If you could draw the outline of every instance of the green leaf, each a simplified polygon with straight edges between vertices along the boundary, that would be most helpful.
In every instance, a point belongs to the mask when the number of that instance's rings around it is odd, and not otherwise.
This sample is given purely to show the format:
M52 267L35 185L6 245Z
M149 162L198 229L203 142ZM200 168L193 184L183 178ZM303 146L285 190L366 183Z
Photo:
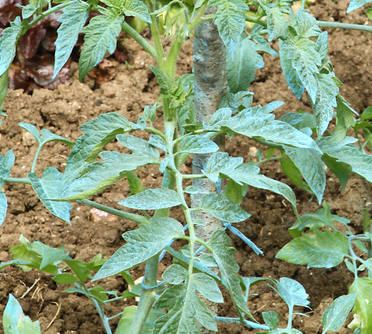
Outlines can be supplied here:
M355 293L356 295L355 305L354 306L353 311L358 317L360 321L359 326L361 330L361 334L367 334L371 333L372 329L372 279L365 277L358 277L350 287L349 289L349 293Z
M207 299L212 302L217 303L223 303L223 297L218 285L215 280L211 277L203 273L196 273L192 276L195 281L196 288L200 294L201 294Z
M4 182L5 179L9 176L10 172L11 169L14 164L15 160L15 158L14 154L12 150L9 150L4 156L0 155L0 188L3 186Z
M116 138L116 135L130 130L131 126L128 120L123 116L117 113L111 112L113 113L102 114L97 118L89 121L81 126L81 130L84 134L79 137L67 160L67 165L65 171L65 176L67 182L81 176L82 173L90 162L94 162L100 150L109 142Z
M326 181L326 177L323 163L321 159L321 154L314 150L310 149L296 148L285 146L284 147L285 152L300 171L311 190L314 193L318 200L319 205L321 204L323 195L325 189Z
M142 20L146 22L151 23L151 18L148 12L148 10L146 6L142 1L138 0L103 0L105 1L101 1L106 4L108 7L115 8L119 10L126 16L132 16L137 17Z
M284 114L280 119L280 120L288 123L294 127L299 130L306 128L310 128L311 129L316 127L316 122L315 118L313 114L296 112L291 112Z
M337 159L331 157L326 154L322 155L322 159L327 166L336 176L339 180L341 185L341 189L343 192L345 188L348 180L352 172L352 168L347 164L343 163L337 161Z
M54 215L70 224L70 215L71 205L66 202L56 202L49 199L57 198L64 192L65 184L65 179L63 174L62 174L56 169L52 167L48 167L43 171L42 178L38 178L38 176L34 173L29 173L28 177L34 190L45 207Z
M304 288L298 281L286 277L282 277L277 284L277 291L280 296L285 302L288 305L289 309L293 309L295 305L296 306L308 307L310 303L307 297L309 297Z
M233 170L243 163L243 157L231 157L225 152L217 152L212 154L208 160L204 171L203 172L208 178L214 182L217 182L219 178L219 173L229 175L230 170Z
M151 106L147 105L144 107L144 111L143 113L144 117L147 121L152 122L155 120L156 116L156 111L158 107L158 103L156 103Z
M120 134L116 136L117 140L124 146L128 148L135 154L139 156L142 156L147 158L147 160L154 162L158 162L160 155L158 151L145 140L131 135Z
M224 195L232 202L236 204L240 205L244 198L247 192L247 188L249 188L245 185L241 185L230 179L227 184L223 190Z
M321 148L323 152L336 159L337 159L337 162L341 162L349 165L353 172L365 178L367 181L372 182L372 156L361 151L359 149L357 146L349 145L328 145L326 141L320 141L319 143ZM326 137L325 139L330 137Z
M371 2L371 0L351 0L351 1L348 7L346 12L349 13L354 10L359 8Z
M249 218L251 215L242 209L239 205L234 203L230 201L224 196L220 194L215 193L211 193L206 195L202 197L200 204L200 210L204 211L216 218L220 220L234 223L243 221Z
M274 7L268 7L266 8L267 20L268 38L270 42L277 38L284 38L286 35L288 26L288 22L286 13L284 12L282 8L276 6Z
M171 264L164 272L162 276L164 280L168 282L169 284L176 285L180 284L186 280L187 275L187 271L183 266L176 264Z
M287 156L280 158L280 167L282 170L288 177L292 182L295 185L301 189L308 191L310 191L310 189L303 179L303 177L300 171L293 162L288 156Z
M234 93L247 90L251 82L254 80L256 68L262 68L264 65L262 57L256 51L255 43L253 43L250 39L246 38L241 41L238 44L235 48L235 51L231 54L229 51L226 56L226 60L227 78L229 87L231 92Z
M53 78L55 78L70 56L73 49L78 39L79 33L81 33L85 23L88 17L88 13L89 5L86 3L78 1L71 1L67 6L62 9L63 13L57 20L62 23L57 30L58 36L55 42L56 51L55 52L55 61Z
M99 154L103 160L102 162L95 162L87 166L87 172L82 177L75 179L65 187L64 191L58 199L66 201L78 200L88 198L100 192L120 179L128 176L128 172L135 170L140 166L152 163L154 162L153 157L139 154L124 154L113 151L104 151Z
M316 76L319 72L318 68L321 64L321 58L316 48L316 43L310 39L300 38L301 39L285 40L280 40L280 55L281 65L288 84L297 98L300 98L303 92L303 87L306 88L312 102L315 103L318 91L318 81Z
M330 210L329 205L324 200L323 207L314 214L306 214L299 217L292 226L289 231L292 236L298 236L307 228L311 230L318 229L325 227L329 227L334 230L335 230L334 222L337 221L346 226L350 221L345 218L332 214Z
M184 285L168 289L160 296L156 306L169 309L168 313L164 315L156 320L153 332L155 334L201 333L196 321L201 325L211 331L217 331L217 325L214 315L196 293L198 290L207 291L208 287L203 285L207 283L200 278L202 274L192 274Z
M61 284L72 284L78 281L78 279L75 274L63 273L61 274L56 275L53 279L56 283Z
M175 84L174 82L167 73L163 71L159 68L154 66L150 66L150 68L155 75L156 78L161 89L160 93L166 95L170 94Z
M105 10L103 15L99 15L92 18L87 26L83 30L85 34L84 39L84 44L81 51L79 62L79 79L82 80L86 74L102 60L107 52L111 55L115 51L117 43L117 38L121 30L121 25L125 17L113 13L108 10Z
M29 18L33 16L37 9L36 7L31 4L27 4L29 5L22 6L22 18L25 19Z
M213 153L215 152L219 149L218 145L211 140L204 136L200 135L192 135L188 136L185 136L181 141L179 151L176 153L191 153L196 154L194 153L201 154Z
M213 252L213 256L217 264L221 274L222 283L229 292L233 302L240 312L245 314L252 319L254 318L249 311L244 299L244 295L241 287L239 275L237 273L239 269L239 265L235 262L234 255L235 249L231 247L231 240L224 231L218 230L213 233L208 243Z
M58 265L69 258L63 247L59 249L50 247L38 241L31 242L21 235L20 240L20 244L15 246L10 249L10 253L13 255L13 259L17 260L28 261L27 268L33 268L38 269L56 275L58 272Z
M329 122L331 121L335 113L333 108L337 106L336 96L337 97L339 90L337 85L334 80L334 76L331 74L327 74L323 73L316 76L317 82L317 93L315 103L313 106L313 111L315 115L317 122L317 130L318 136L322 136L325 131L328 127Z
M172 240L184 235L183 226L177 221L171 218L152 218L149 224L143 224L136 230L127 232L123 234L123 238L127 243L116 251L112 257L108 259L94 277L93 281L117 274L123 271L131 268L147 260L164 249Z
M55 134L50 131L50 130L46 129L42 129L41 132L41 136L39 130L33 125L28 123L20 122L19 125L26 130L32 134L32 135L36 140L40 146L44 146L46 143L54 141L60 141L66 144L71 147L74 146L74 142L70 140L69 139Z
M119 204L133 209L146 210L155 210L172 207L180 205L182 201L180 197L176 191L165 188L157 188L155 189L148 189L141 192L135 195L131 196L124 200L119 202Z
M347 317L354 305L356 299L356 295L357 294L353 293L336 298L328 308L324 311L322 318L323 334L327 333L327 331L338 331L344 323Z
M3 110L4 106L3 103L7 94L8 90L8 70L7 70L1 75L0 76L0 115L4 116ZM1 125L1 121L0 123Z
M29 317L24 315L22 308L18 301L10 293L9 298L4 311L3 318L3 324L4 334L41 334L40 326L39 321L32 322L32 321Z
M217 10L216 15L214 21L218 29L220 37L224 42L227 47L232 41L237 42L239 41L245 27L245 12L250 8L241 0L209 0L208 5L210 7L217 6Z
M270 328L271 329L275 329L278 327L279 323L279 318L278 314L274 311L270 311L266 312L263 312L262 315L264 321Z
M325 231L315 230L314 233L307 233L297 238L295 238L287 244L277 253L276 257L287 262L298 264L307 264L308 268L312 267L319 268L330 268L338 265L343 261L344 257L348 255L348 242L345 236L339 232L333 232L326 230Z
M132 334L130 333L131 327L131 325L135 317L136 312L138 307L134 306L128 306L126 307L125 307L115 332L115 334Z
M275 115L268 113L262 113L262 107L257 107L245 109L235 116L224 122L224 126L229 127L232 131L251 138L259 137L277 144L284 144L296 147L311 148L320 152L319 148L311 137L293 127L287 123L279 120L275 120Z
M142 183L141 179L133 172L130 171L125 173L125 178L126 176L128 183L131 196L132 195L134 195L144 190L141 185Z
M268 190L281 195L285 198L291 203L294 208L296 207L296 198L294 193L290 187L284 183L275 180L267 177L263 175L259 174L260 169L255 165L251 163L246 163L225 174L236 182L240 184L244 184L258 188Z
M0 77L7 71L15 56L16 52L16 47L18 39L22 30L22 23L20 18L18 15L13 22L11 22L9 27L5 28L2 32L0 39Z

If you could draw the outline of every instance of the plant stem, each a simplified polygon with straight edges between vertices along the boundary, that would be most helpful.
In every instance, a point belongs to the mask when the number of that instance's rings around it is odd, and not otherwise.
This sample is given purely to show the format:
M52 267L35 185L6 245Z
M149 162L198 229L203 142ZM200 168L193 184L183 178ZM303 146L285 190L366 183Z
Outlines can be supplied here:
M32 173L34 173L36 168L38 158L42 149L42 145L39 145L35 154L32 165L31 170Z
M361 31L372 32L372 26L367 25L351 24L339 22L338 22L318 21L318 23L319 27L326 28L338 28L350 30L357 30Z
M90 200L84 199L83 200L79 200L76 202L84 204L91 207L96 208L102 211L104 211L117 216L134 221L141 224L146 224L148 223L148 219L146 217L136 214L126 212L121 210L115 209L99 203Z
M25 30L22 35L32 26L36 24L41 20L47 16L61 9L62 9L70 4L70 2L66 2L58 5L47 10L37 17L32 21L25 26Z
M125 21L122 25L122 27L123 31L127 33L142 46L144 50L150 54L155 60L158 59L158 55L154 47L142 36L126 22Z
M10 183L16 183L27 184L31 184L30 180L27 178L18 178L12 177L8 177L4 179L5 182Z

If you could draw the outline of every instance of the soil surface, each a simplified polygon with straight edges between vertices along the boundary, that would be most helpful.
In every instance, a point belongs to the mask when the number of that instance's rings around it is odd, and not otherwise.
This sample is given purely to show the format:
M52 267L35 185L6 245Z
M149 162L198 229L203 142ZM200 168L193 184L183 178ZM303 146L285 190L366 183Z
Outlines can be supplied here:
M145 106L154 103L159 91L148 65L153 63L150 57L131 40L127 39L122 42L128 53L129 62L126 66L111 59L105 60L113 79L98 86L92 77L80 84L74 72L69 84L59 85L54 91L42 89L34 91L32 95L25 94L20 90L10 91L5 103L5 109L8 114L0 128L0 153L4 154L11 148L17 157L11 176L24 177L30 169L33 155L36 150L35 140L24 130L18 126L18 122L28 122L74 140L81 134L79 127L87 121L103 113L117 111L134 122ZM303 266L292 265L275 259L275 254L291 239L287 231L295 219L292 209L281 197L262 190L250 189L242 205L253 216L246 222L239 225L240 230L264 251L265 256L258 256L239 239L231 235L236 250L236 259L240 266L242 275L279 278L291 277L302 283L310 296L312 310L297 310L306 313L308 317L295 317L295 326L306 334L321 333L321 315L332 299L346 293L352 277L343 264L329 270L307 269ZM18 184L5 184L3 188L9 203L7 218L1 228L0 239L0 261L10 260L8 250L17 243L21 234L31 241L38 240L52 247L65 247L73 258L89 262L98 252L108 258L123 244L122 233L135 228L135 223L112 216L101 216L91 209L75 203L71 212L71 226L56 218L47 211L29 186ZM25 273L18 268L8 267L0 271L0 314L2 314L10 292L19 300L25 313L35 320L39 319L43 333L54 334L60 333L99 334L104 333L98 316L92 304L83 296L63 292L65 286L57 286L49 275L33 271ZM359 113L372 103L372 68L369 55L372 49L371 35L363 32L337 30L329 30L329 53L337 75L343 83L342 94ZM350 219L352 229L356 232L361 232L361 209L371 204L371 187L355 176L350 179L343 194L337 178L329 173L325 196L334 214ZM265 68L259 71L251 89L255 94L255 103L263 104L275 100L281 100L285 102L279 113L301 109L309 111L311 106L305 97L299 102L288 88L280 69L279 60L265 55ZM318 19L366 24L365 8L346 15L347 1L320 1L310 8ZM252 291L260 295L251 299L249 306L253 314L259 319L261 312L273 309L279 313L285 326L287 308L265 284ZM70 150L62 144L50 144L42 153L37 171L39 175L46 166L54 166L63 171L65 159ZM227 151L234 156L242 156L247 160L254 160L257 145L251 141L238 137L227 143ZM128 195L127 184L121 180L93 200L116 207L118 202ZM315 212L320 208L309 194L293 186L296 192L300 214ZM190 72L192 65L192 44L188 41L180 57L179 74ZM159 173L154 169L142 169L139 174L145 187L157 187L160 182ZM261 167L265 175L290 184L275 162ZM108 278L102 284L106 289L124 291L127 287L122 278ZM235 325L219 325L219 332L232 334L257 332ZM228 302L219 309L219 315L235 316L232 306ZM124 304L118 303L105 308L110 315L121 312ZM138 268L133 273L136 279L143 274ZM353 333L345 326L339 333Z

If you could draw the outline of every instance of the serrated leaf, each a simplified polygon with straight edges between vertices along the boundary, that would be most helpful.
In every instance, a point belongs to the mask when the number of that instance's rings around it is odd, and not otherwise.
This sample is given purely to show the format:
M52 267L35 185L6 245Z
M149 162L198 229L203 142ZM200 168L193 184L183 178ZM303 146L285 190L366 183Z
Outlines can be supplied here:
M275 120L275 116L272 114L262 112L262 107L255 107L253 108L245 109L224 123L224 125L233 131L240 134L251 138L258 137L279 144L285 144L296 147L311 148L320 151L317 145L311 137L296 129L287 123L279 120Z
M167 73L163 71L159 68L154 66L150 66L150 68L155 75L156 78L161 89L161 93L165 95L170 94L175 84L174 82Z
M60 194L59 200L68 201L86 199L100 192L120 179L124 177L128 176L128 171L132 171L143 165L149 164L154 162L153 157L139 154L124 154L113 151L104 151L99 154L104 161L99 162L95 162L87 166L87 172L82 177L75 179L65 187L64 192Z
M150 137L148 143L153 146L166 152L168 151L166 147L166 145L162 137L158 135L150 135Z
M139 0L121 0L120 2L123 4L122 9L124 13L125 16L132 16L137 17L146 22L151 23L151 18L148 12L147 6L141 1Z
M88 17L89 4L79 1L71 1L67 6L63 8L63 14L57 19L61 24L57 31L58 36L55 42L56 51L55 52L55 61L53 78L55 78L70 56L73 49L78 39L79 33L81 33L85 23Z
M183 267L177 264L173 264L167 268L164 272L162 276L164 280L168 282L169 284L176 285L180 284L186 280L187 274L187 270Z
M141 138L130 135L123 134L119 134L116 138L122 145L130 149L133 153L138 155L147 157L148 160L155 162L157 162L160 156L159 152L145 140Z
M316 77L318 86L316 100L313 106L313 111L315 115L317 122L317 130L318 136L322 136L325 131L328 127L329 122L331 121L335 113L333 108L337 106L336 96L338 95L339 89L334 80L332 74L318 74Z
M120 273L120 272L131 268L147 260L164 249L172 240L184 235L183 227L177 220L170 218L152 218L148 224L143 224L136 230L127 232L123 234L123 238L127 243L116 251L112 257L106 261L94 277L93 280L97 280Z
M189 153L196 154L194 153L200 154L204 154L216 152L219 148L217 144L212 141L204 136L198 135L191 135L185 137L181 140L180 147L178 153Z
M18 301L14 298L12 294L10 294L7 304L4 311L3 318L3 324L4 334L41 334L40 326L38 321L33 322L29 317L24 315L22 308Z
M282 38L286 36L287 29L288 27L288 23L287 16L280 7L274 6L276 7L270 7L266 8L267 20L268 37L269 41L271 41L277 38L282 37Z
M295 306L299 306L308 307L310 303L307 297L309 297L304 288L298 281L285 277L279 279L279 281L276 286L277 287L277 291L280 296L286 303L291 310Z
M289 21L290 25L296 33L299 38L304 39L318 37L322 30L319 28L317 20L310 14L309 14L307 10L300 8L295 14L292 9L290 10Z
M315 42L309 39L304 38L300 38L296 40L280 40L280 55L281 65L288 84L298 99L300 98L303 92L303 88L306 88L312 102L315 103L318 91L318 85L316 76L319 72L318 68L321 64L321 57L317 50Z
M206 164L205 170L203 172L208 178L214 182L217 182L219 178L219 173L228 175L229 171L233 170L243 163L243 157L231 157L225 152L217 152L212 154L208 160Z
M344 323L347 317L354 305L356 297L356 294L350 294L348 295L340 296L333 301L331 305L327 308L323 314L322 318L323 334L327 333L327 331L338 331Z
M155 104L151 106L147 105L144 107L144 111L143 113L144 117L147 121L152 122L154 121L156 116L156 112L158 105L156 102Z
M216 218L220 220L234 223L243 221L249 218L251 215L245 211L238 205L230 201L224 196L220 194L212 193L206 195L202 197L200 204L200 210L204 211Z
M52 167L48 167L43 171L42 178L38 178L38 176L34 173L29 173L28 177L34 190L45 207L54 215L70 224L70 215L71 205L66 202L56 202L49 199L58 198L62 192L63 193L65 185L65 179L63 175L56 169Z
M259 174L260 169L255 165L251 163L246 163L233 170L227 172L226 175L232 179L236 182L240 184L244 184L258 188L268 190L276 193L281 195L285 198L291 203L293 207L296 207L296 198L294 193L290 187L284 183L267 177L263 175Z
M168 306L169 310L165 315L156 320L153 332L155 334L167 334L196 333L200 333L200 329L196 322L197 321L204 327L212 331L217 331L217 325L214 315L204 303L196 294L200 283L200 274L192 274L187 281L184 287L172 289L172 294L167 293L167 290L160 296L158 305ZM169 296L173 296L171 301Z
M282 260L292 263L306 265L309 267L322 268L330 268L338 265L343 261L344 257L348 255L348 242L345 236L341 232L336 232L315 230L314 233L306 233L299 237L294 239L288 243L277 253L276 257Z
M83 30L85 34L84 39L84 43L81 52L79 62L79 80L83 80L84 76L103 59L107 51L111 55L115 51L117 43L117 38L121 30L121 25L125 17L113 13L108 10L105 10L103 15L99 15L92 18L87 26Z
M349 13L354 10L359 8L371 2L371 0L351 0L348 7L346 12Z
M285 152L293 162L299 170L312 191L318 199L319 206L321 204L323 195L325 189L326 181L326 177L323 163L321 159L321 154L314 150L310 149L296 148L285 146L284 147Z
M123 116L117 113L112 112L112 113L103 114L96 118L82 125L81 128L83 135L79 137L67 160L65 171L66 182L73 180L75 178L80 177L83 172L89 163L94 162L99 152L106 144L115 139L116 135L122 133L131 129L129 121Z
M29 268L33 268L47 272L56 275L58 272L58 265L69 258L63 247L59 249L57 248L50 247L38 241L32 242L32 243L23 236L20 237L20 243L9 250L15 260L20 260L29 262L25 265ZM13 263L21 266L24 264Z
M141 192L135 195L131 196L124 200L119 202L119 204L133 209L146 210L156 210L181 205L182 201L180 197L176 191L170 189L164 188L156 188L154 189L148 189Z
M142 182L140 178L133 172L127 172L126 171L125 176L127 179L129 187L130 193L132 195L134 195L144 190L141 185L142 185Z
M361 151L357 146L349 145L324 145L320 141L320 146L323 152L334 158L339 162L344 163L350 166L353 172L365 178L367 181L372 182L372 155L367 154Z
M229 292L234 304L238 309L241 312L247 315L248 317L253 318L253 317L249 311L244 299L244 295L240 284L240 280L237 274L239 267L235 261L234 256L235 249L231 247L231 240L224 231L218 230L213 233L208 243L212 250L213 254L212 254L217 264L221 274L222 283L226 288Z
M37 8L31 4L27 4L29 5L22 6L22 18L25 19L29 18L34 15L35 11L36 13Z
M262 68L264 65L262 57L256 51L255 44L248 38L246 38L237 44L233 53L228 52L226 56L226 60L227 78L229 87L231 92L234 93L247 90L251 82L254 81L255 76L255 72L257 68Z
M8 91L8 76L9 70L7 70L1 75L0 76L0 115L5 116L7 115L3 112L4 105L3 104ZM0 123L1 124L2 120Z
M237 42L239 41L245 27L245 12L250 8L241 0L209 0L208 5L210 7L217 6L217 10L216 15L214 21L218 29L220 37L224 42L227 47L232 41Z
M372 279L365 277L358 277L349 288L349 293L355 293L356 295L355 305L354 306L353 311L358 317L360 321L359 326L361 330L360 334L369 334L372 330Z
M40 146L42 146L49 142L54 141L60 141L66 144L71 147L74 145L74 142L70 140L69 139L55 134L50 131L50 130L46 129L42 129L40 134L39 130L33 125L28 123L20 122L19 125L26 130L29 131L36 140Z
M11 22L9 27L5 28L2 32L0 39L0 77L7 71L15 56L16 52L16 45L19 37L22 30L22 24L21 20L18 15L13 22Z

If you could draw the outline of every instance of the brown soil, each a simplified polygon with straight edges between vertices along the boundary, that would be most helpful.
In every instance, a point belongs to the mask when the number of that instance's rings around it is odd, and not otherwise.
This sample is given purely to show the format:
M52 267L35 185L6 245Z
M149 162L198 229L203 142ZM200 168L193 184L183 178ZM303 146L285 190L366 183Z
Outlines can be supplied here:
M146 105L154 103L159 91L148 65L152 63L150 57L131 40L125 40L124 45L128 52L130 65L120 65L111 60L116 70L114 79L96 88L92 79L80 84L75 75L70 84L61 85L54 91L39 89L28 95L18 90L9 92L5 105L8 115L0 129L0 153L5 154L11 147L17 157L11 176L22 177L29 171L36 148L33 138L18 126L19 122L30 122L40 129L47 128L58 134L75 140L81 134L79 128L84 122L105 112L117 111L133 122ZM245 223L238 227L265 252L265 256L258 257L243 242L232 235L237 260L241 268L241 274L246 276L291 277L302 283L310 296L312 311L302 310L310 317L296 317L295 325L306 334L320 333L321 315L332 299L346 293L352 278L344 265L329 270L307 269L302 266L291 265L275 259L275 254L290 238L287 230L295 218L292 211L282 198L265 191L251 189L242 205L253 216ZM21 234L32 241L38 240L52 247L66 246L72 257L89 262L98 252L107 258L124 243L120 234L136 227L135 223L110 216L99 220L90 208L75 204L71 213L72 225L68 225L48 213L29 186L7 183L4 188L9 204L6 220L1 228L0 241L0 262L9 260L8 250L17 243ZM43 333L55 334L60 333L98 334L103 332L100 321L92 304L84 297L63 292L64 287L58 286L51 280L51 276L34 271L24 273L19 269L9 267L0 271L0 315L3 311L10 292L20 301L25 312L34 320L39 319ZM371 80L372 74L369 53L372 47L369 33L336 30L329 33L329 52L337 75L344 83L342 93L358 112L372 104ZM333 175L329 175L325 199L329 202L333 213L350 219L352 228L357 232L361 231L361 209L371 202L371 189L355 176L349 181L345 191L341 193L339 182ZM255 102L261 104L280 99L286 103L279 112L310 109L307 99L298 102L287 87L277 60L265 55L265 68L259 72L251 90L255 92ZM360 23L368 21L362 9L346 16L347 1L326 1L311 8L313 13L320 19ZM249 305L253 314L259 317L260 312L274 308L285 322L286 307L267 286L263 285L256 291L260 295L252 299ZM48 166L54 166L62 170L69 150L61 144L50 144L40 158L38 173ZM128 194L126 182L120 182L94 199L100 202L114 206ZM227 149L231 155L240 155L249 160L254 159L253 142L240 138L227 143ZM319 207L307 193L296 188L299 214L315 212ZM190 72L191 68L191 43L187 43L180 59L180 73ZM160 180L156 171L148 169L140 172L146 187L158 186ZM262 172L270 177L289 183L276 164L263 165ZM102 284L109 290L125 291L126 287L123 279L109 278ZM237 326L220 325L218 333L252 333L256 332ZM219 315L234 316L231 305L227 303L219 309ZM121 311L123 305L118 303L107 307L108 313L113 314ZM338 333L352 333L346 327ZM134 274L138 278L141 274L138 269Z

